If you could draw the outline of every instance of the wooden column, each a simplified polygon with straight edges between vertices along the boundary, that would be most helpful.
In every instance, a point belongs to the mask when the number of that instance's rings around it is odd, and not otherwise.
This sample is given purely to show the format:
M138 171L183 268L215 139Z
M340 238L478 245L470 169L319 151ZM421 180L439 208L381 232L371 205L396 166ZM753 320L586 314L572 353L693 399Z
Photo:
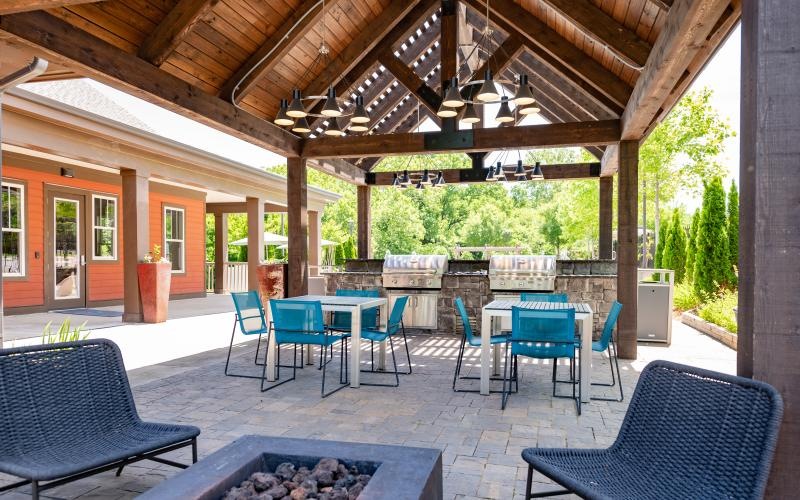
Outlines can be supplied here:
M258 267L264 259L264 204L262 199L255 197L247 197L245 202L247 211L248 243L248 253L247 257L248 261L248 290L252 291L256 291L260 290L258 276Z
M612 259L612 231L613 209L613 177L599 177L599 259Z
M320 267L322 263L322 248L321 243L322 239L321 226L321 219L322 213L318 211L308 211L308 258L309 276L320 276Z
M357 186L357 242L358 258L363 259L367 259L372 257L371 240L371 186Z
M800 4L794 0L774 0L770 2L742 2L742 19L740 201L739 299L738 318L738 373L772 384L782 394L784 406L783 420L765 498L795 498L800 490L800 477L797 466L797 451L800 447L800 342L800 310L798 306L800 265L800 232L798 228L798 207L800 203L800 178L797 167L800 163L800 150L797 139L800 134L800 68L797 49L800 45Z
M215 242L214 263L214 294L220 294L225 293L227 286L225 279L226 274L225 269L226 262L228 261L228 218L226 213L214 213Z
M123 300L124 304L123 315L123 322L142 322L142 311L141 300L139 292L137 266L140 259L150 251L149 218L149 183L147 174L128 169L122 169L120 173L122 178L122 220L123 275L124 285Z
M441 0L441 7L440 43L441 65L441 80L442 98L450 85L450 79L458 75L458 31L457 0ZM456 118L444 118L442 121L442 130L455 130L459 127Z
M288 253L288 274L286 278L288 297L308 294L308 223L307 200L307 170L305 158L287 158L288 171L287 175Z
M618 204L617 285L617 296L623 307L619 317L618 336L619 357L626 359L635 359L637 354L637 250L638 194L638 141L622 141L619 146Z

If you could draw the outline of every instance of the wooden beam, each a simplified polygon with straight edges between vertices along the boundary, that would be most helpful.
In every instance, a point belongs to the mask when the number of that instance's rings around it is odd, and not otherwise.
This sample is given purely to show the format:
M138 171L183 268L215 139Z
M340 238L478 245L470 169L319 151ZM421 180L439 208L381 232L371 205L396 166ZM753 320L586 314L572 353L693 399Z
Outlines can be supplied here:
M416 72L397 58L393 53L384 53L380 59L381 64L407 89L414 94L421 104L435 114L441 104L441 96L419 77Z
M214 268L213 272L214 282L214 294L221 294L226 293L227 285L225 282L226 274L226 263L228 260L228 215L224 213L214 214Z
M612 229L613 215L613 191L614 181L613 177L600 177L599 183L599 259L613 259L613 233Z
M99 0L4 0L0 5L0 15L4 15L38 10L53 9L75 5L94 3L98 3Z
M205 212L208 214L221 215L226 214L247 213L247 206L246 202L212 202L206 204ZM268 202L263 202L263 209L265 213L283 213L288 209L284 206Z
M442 84L446 87L450 78L457 76L458 66L458 20L456 14L456 6L457 2L454 0L442 0L440 42Z
M642 140L653 119L658 115L667 97L681 77L692 60L700 50L704 41L709 35L731 0L708 0L700 2L689 0L677 0L669 11L666 21L655 44L645 67L637 81L632 94L621 117L622 138L626 140Z
M373 135L336 138L326 137L305 141L301 155L310 158L351 157L432 153L483 151L511 148L561 147L611 144L619 140L619 120L600 121L526 126L503 128L464 130L449 134L440 132L430 133ZM435 146L429 144L439 141Z
M624 359L637 359L637 313L638 263L637 259L638 249L638 141L624 141L619 144L620 154L620 163L618 181L618 218L617 277L617 299L623 306L618 322L617 343L619 356Z
M365 259L371 258L372 254L371 243L371 186L357 186L357 244L358 258Z
M344 160L336 158L329 158L327 159L320 159L308 160L307 164L314 169L333 176L337 178L356 185L365 185L365 179L364 170Z
M560 180L579 179L598 178L600 170L599 162L591 163L561 164L541 165L545 180ZM478 169L469 168L465 169L448 169L442 170L443 177L448 184L480 183L485 182L486 170L482 168ZM367 174L367 184L378 186L391 186L395 174L400 172L375 172ZM408 171L412 178L422 175L423 171ZM511 166L506 170L511 173Z
M662 10L665 11L669 11L674 1L675 0L649 0Z
M180 0L169 12L151 34L147 36L140 46L138 52L138 56L154 65L160 67L187 36L193 28L204 16L210 12L218 0Z
M123 322L142 322L142 305L138 282L138 275L137 266L139 258L143 257L151 250L150 235L149 177L141 172L130 169L120 170L122 194L122 216L125 222L122 226L121 242L123 253L129 257L123 260Z
M278 28L265 43L260 46L223 86L219 94L223 99L237 103L255 88L264 75L272 71L277 65L319 22L322 16L322 5L319 0L305 0L296 8L291 10L289 16L281 22ZM338 0L329 0L326 4L326 11L330 12Z
M619 162L619 147L615 143L607 146L604 154L601 160L601 176L611 176L618 170Z
M288 275L286 279L288 292L287 297L293 297L308 294L308 222L307 199L307 171L305 158L290 158L287 159L288 241L287 249L288 257Z
M633 31L621 24L594 4L588 0L544 0L544 2L570 21L582 32L605 46L621 59L631 65L643 67L647 60L651 47L649 43L642 39Z
M128 93L281 155L288 156L297 156L300 148L300 139L275 125L241 110L215 96L209 95L190 84L120 49L45 12L31 12L0 17L0 37L9 37L25 44L48 60L70 67L74 67L78 72Z

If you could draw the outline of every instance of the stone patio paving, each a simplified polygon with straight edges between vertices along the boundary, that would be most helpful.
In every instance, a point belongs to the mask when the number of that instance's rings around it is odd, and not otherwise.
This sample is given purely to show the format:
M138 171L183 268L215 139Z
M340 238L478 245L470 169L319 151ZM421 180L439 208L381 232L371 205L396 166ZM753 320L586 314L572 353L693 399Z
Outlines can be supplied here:
M550 363L521 363L520 393L511 396L507 410L500 411L500 394L484 395L451 392L451 385L458 339L447 336L416 336L411 339L414 374L401 377L399 388L371 387L343 390L324 400L319 397L320 372L310 367L298 372L298 379L267 393L259 393L257 381L222 376L226 352L219 349L130 371L130 376L140 414L144 419L197 425L203 430L198 443L201 458L245 433L392 444L440 448L443 453L445 499L493 498L502 499L522 499L526 467L519 454L524 447L604 447L613 443L628 403L592 402L583 406L583 416L577 417L572 400L550 398ZM735 352L689 328L675 322L673 346L640 345L638 360L620 363L627 402L641 370L649 360L663 358L727 372L735 372ZM175 473L175 469L149 461L127 467L120 478L108 472L46 492L49 498L132 498ZM236 346L236 369L256 371L251 359L256 343L250 342ZM608 364L595 353L595 373L598 378L608 376ZM476 364L478 350L468 350L467 364ZM534 476L538 488L550 488L543 476ZM174 452L174 459L188 460L188 452ZM17 491L0 498L30 498ZM0 483L6 484L8 478L0 476Z

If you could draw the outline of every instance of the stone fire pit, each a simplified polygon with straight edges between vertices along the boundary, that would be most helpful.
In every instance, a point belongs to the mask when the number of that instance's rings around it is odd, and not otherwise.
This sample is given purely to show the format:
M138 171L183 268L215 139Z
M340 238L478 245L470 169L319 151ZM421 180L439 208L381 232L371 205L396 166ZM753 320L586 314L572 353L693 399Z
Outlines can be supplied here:
M249 435L238 439L140 496L143 499L156 499L173 498L207 500L219 500L228 491L250 477L253 473L274 471L278 465L289 461L297 466L312 467L325 457L332 457L349 467L355 464L362 472L373 475L359 497L363 500L391 499L396 500L441 500L443 496L441 451L435 449L302 439Z

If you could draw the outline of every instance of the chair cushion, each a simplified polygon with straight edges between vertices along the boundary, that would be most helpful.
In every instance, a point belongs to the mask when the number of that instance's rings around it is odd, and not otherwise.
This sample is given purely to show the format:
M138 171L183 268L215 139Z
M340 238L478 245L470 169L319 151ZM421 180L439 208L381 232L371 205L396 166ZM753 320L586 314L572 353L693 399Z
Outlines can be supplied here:
M105 465L197 437L201 430L193 426L174 425L139 421L132 424L117 427L110 422L105 433L67 434L56 436L43 436L39 443L31 443L23 449L0 456L0 471L27 479L44 480L55 479Z

